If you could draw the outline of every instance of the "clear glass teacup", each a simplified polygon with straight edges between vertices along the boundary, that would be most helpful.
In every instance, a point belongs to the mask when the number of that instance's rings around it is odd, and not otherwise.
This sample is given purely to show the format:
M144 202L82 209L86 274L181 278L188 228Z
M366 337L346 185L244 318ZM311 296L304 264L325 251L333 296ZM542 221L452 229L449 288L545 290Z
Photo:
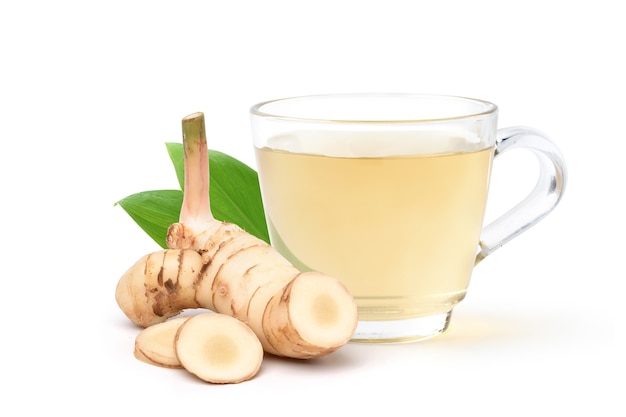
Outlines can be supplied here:
M315 270L337 277L348 287L358 304L359 322L353 341L378 342L395 342L425 339L441 333L447 329L454 306L465 297L474 266L491 253L542 219L559 203L566 183L566 165L558 148L543 133L528 127L497 128L497 106L485 101L462 97L408 94L346 94L295 97L264 102L251 107L251 122L262 196L272 245L301 270ZM533 191L515 207L487 225L483 225L493 159L514 147L532 150L539 160L539 179Z

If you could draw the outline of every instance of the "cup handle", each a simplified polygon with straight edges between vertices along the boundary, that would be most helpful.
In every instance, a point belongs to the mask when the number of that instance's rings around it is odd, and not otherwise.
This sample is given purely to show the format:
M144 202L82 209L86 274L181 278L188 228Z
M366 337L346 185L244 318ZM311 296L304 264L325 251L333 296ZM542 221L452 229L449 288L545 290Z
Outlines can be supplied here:
M564 191L567 179L567 168L562 154L553 142L543 133L535 129L527 127L510 127L499 129L494 154L494 159L505 152L514 149L527 149L533 152L539 161L539 176L537 184L527 197L510 210L487 225L482 230L475 263L477 264L493 252L537 223L553 210L559 202Z

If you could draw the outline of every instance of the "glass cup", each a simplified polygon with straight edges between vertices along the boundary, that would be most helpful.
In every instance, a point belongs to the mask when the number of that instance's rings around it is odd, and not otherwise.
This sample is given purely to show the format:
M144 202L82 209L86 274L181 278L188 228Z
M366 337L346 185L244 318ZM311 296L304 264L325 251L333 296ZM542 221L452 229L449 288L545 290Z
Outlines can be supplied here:
M263 202L272 245L301 270L315 270L337 277L347 286L358 304L359 322L353 341L374 342L398 342L425 339L444 332L449 324L452 310L465 296L474 266L491 253L538 222L559 203L566 181L566 166L560 152L550 139L535 129L524 127L497 129L497 106L488 102L464 97L406 94L345 94L295 97L264 102L251 107L251 125ZM515 147L532 150L539 161L539 179L533 191L516 206L486 226L483 222L493 159Z

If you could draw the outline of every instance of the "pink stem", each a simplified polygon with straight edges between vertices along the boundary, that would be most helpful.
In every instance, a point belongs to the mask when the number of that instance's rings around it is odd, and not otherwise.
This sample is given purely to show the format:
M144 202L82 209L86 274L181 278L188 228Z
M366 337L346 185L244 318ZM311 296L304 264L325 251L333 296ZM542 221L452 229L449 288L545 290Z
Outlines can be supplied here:
M210 209L209 190L209 165L204 116L202 112L197 112L182 119L184 158L184 194L179 221L183 224L190 226L212 221L214 219Z

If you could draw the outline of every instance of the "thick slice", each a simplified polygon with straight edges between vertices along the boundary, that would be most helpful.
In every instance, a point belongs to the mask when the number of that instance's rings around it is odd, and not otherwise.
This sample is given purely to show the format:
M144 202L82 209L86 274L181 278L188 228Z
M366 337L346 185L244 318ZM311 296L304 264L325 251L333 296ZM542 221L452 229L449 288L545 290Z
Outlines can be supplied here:
M175 339L175 349L177 357L181 364L187 371L208 382L224 384L242 382L252 378L258 373L263 359L263 348L255 333L245 324L239 320L230 316L214 313L205 313L193 317L188 320L178 329Z
M353 298L344 285L332 277L316 272L306 272L297 274L292 280L286 275L280 279L281 269L273 267L273 281L258 286L258 290L254 292L248 306L246 322L255 332L263 344L266 352L288 357L305 359L323 356L336 350L347 343L353 335L357 321L355 304ZM248 282L252 282L257 271L250 271ZM264 270L259 268L259 274L263 274ZM288 282L283 283L285 276Z
M344 306L349 306L354 303L352 296L344 286L339 284L335 278L316 272L305 272L292 282L288 310L291 324L303 340L314 346L325 346L333 350L338 346L346 344L354 332L355 321L353 316L345 313Z
M190 317L178 317L165 322L153 325L142 330L136 338L134 353L135 357L140 360L150 364L170 368L183 368L176 355L175 346L174 346L176 334L179 328Z

